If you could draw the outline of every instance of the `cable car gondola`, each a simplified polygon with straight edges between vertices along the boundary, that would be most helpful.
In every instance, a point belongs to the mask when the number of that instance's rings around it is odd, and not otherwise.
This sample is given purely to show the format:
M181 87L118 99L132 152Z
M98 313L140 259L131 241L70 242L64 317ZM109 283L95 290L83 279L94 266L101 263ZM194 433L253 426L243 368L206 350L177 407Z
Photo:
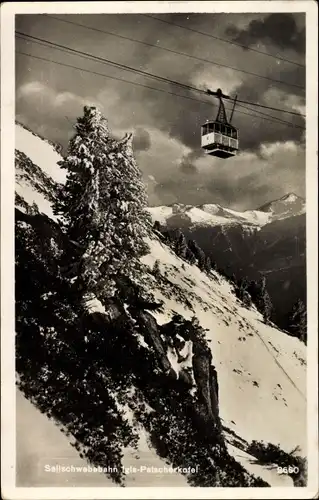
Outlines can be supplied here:
M215 121L207 121L201 128L201 147L210 155L225 159L233 157L237 154L239 148L238 131L231 123L236 101L236 98L235 101L229 122L228 120L222 97L229 97L223 95L221 89L218 89L217 92L208 91L209 94L217 96L219 100L219 109Z

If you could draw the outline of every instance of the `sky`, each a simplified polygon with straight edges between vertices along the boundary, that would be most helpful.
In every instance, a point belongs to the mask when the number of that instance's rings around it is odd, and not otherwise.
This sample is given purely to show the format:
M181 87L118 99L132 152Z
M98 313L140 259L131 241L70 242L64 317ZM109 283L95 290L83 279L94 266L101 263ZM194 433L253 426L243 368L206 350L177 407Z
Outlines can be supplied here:
M291 192L305 196L305 121L303 117L266 109L236 106L232 123L239 129L240 153L236 158L223 160L207 155L200 147L200 125L215 118L218 108L215 98L83 57L17 37L16 44L16 119L40 135L63 146L65 150L74 132L73 125L86 104L96 105L108 120L111 132L117 137L133 131L135 156L147 186L150 205L217 203L238 210L251 209ZM221 88L223 92L239 99L305 115L305 17L303 13L221 13L215 14L139 14L16 15L16 31L106 59L203 90ZM20 54L19 52L82 68L87 72ZM261 112L290 123L292 126L255 115ZM116 80L124 79L135 84ZM187 55L175 54L173 50Z

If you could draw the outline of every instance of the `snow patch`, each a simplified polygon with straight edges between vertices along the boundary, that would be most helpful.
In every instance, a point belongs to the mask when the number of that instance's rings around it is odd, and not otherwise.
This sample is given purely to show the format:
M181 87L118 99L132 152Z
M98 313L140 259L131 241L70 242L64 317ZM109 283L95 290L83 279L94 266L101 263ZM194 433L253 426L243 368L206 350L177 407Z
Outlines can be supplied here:
M282 201L289 202L293 202L297 201L298 197L298 196L293 193L290 193L286 195L281 198Z
M90 313L98 312L101 313L105 314L106 312L104 307L100 301L95 297L94 297L85 302L85 304Z
M162 224L165 224L167 219L172 215L172 207L164 206L160 206L156 207L148 207L148 210L153 219L154 223L157 219L157 221Z
M144 428L139 428L139 438L137 450L130 448L125 448L123 451L124 455L122 459L122 465L128 469L134 470L134 466L139 471L142 466L146 466L155 470L159 470L166 466L166 467L170 467L171 465L167 463L157 455L155 449L150 445L148 435ZM170 473L156 472L152 473L140 472L135 473L131 472L126 475L125 486L130 487L136 486L141 487L151 487L155 486L160 487L189 487L186 477L175 471Z
M227 224L231 224L233 222L229 219L216 215L210 214L201 210L198 208L194 207L187 212L187 214L190 218L192 223L211 225Z
M137 333L139 334L136 334L136 338L137 338L139 344L143 347L147 349L149 349L149 345L145 342L144 338L141 334Z
M35 190L31 185L26 182L19 181L16 182L15 189L16 193L23 198L26 203L31 206L34 202L37 206L39 211L45 214L50 218L55 221L57 221L57 217L53 213L52 207L50 201L46 199L44 195L38 191Z
M241 218L245 220L250 224L262 226L270 222L271 218L271 214L269 213L256 210L252 210L241 212L236 211L226 208L224 210L234 216L238 218Z
M193 348L193 342L190 340L185 342L185 346L179 352L183 359L179 364L181 370L184 369L188 369L192 370L192 366Z
M167 353L167 357L171 365L171 367L174 371L177 379L179 378L180 366L179 368L178 358L176 353L175 348L168 346Z

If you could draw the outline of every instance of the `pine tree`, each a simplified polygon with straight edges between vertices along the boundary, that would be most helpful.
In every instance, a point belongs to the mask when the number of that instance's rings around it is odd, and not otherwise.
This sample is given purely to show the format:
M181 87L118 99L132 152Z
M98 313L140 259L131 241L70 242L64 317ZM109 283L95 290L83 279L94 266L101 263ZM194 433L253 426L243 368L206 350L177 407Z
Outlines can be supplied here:
M244 278L240 278L238 282L238 288L243 291L247 291L248 290L248 286L249 286L247 278L243 277Z
M211 259L208 255L205 260L205 269L208 274L211 271L212 267Z
M199 246L195 240L190 240L189 245L188 245L190 249L193 253L197 261L198 267L202 270L205 268L206 256L202 249Z
M153 230L156 231L161 232L161 227L160 222L156 220L153 225Z
M211 269L215 271L217 271L217 265L215 261L212 261L211 264Z
M252 281L248 287L248 291L249 291L254 302L258 310L263 316L265 321L267 322L270 320L273 308L269 294L266 287L266 278L264 275L259 282Z
M168 231L162 231L162 235L163 235L167 244L167 245L171 246L171 244L173 241L173 239L171 233Z
M289 316L288 325L288 329L293 335L297 337L305 343L307 343L307 317L306 308L302 300L298 299L297 303L295 303L291 312Z
M186 260L191 264L195 264L196 262L196 258L194 254L190 249L191 248L187 247L186 254Z
M54 213L60 215L65 232L76 247L69 258L75 263L75 274L85 291L93 293L100 298L113 296L116 291L116 281L123 276L138 282L142 271L141 257L149 251L144 238L151 232L151 220L145 209L147 205L147 199L140 172L134 160L132 148L132 138L129 134L119 142L110 136L107 121L96 108L86 106L82 117L78 118L75 128L77 134L70 140L67 156L60 163L61 168L67 169L67 180L54 207Z
M161 274L160 268L160 264L158 259L156 259L154 263L153 269L152 271L154 276L157 277Z
M175 252L180 258L184 259L186 258L187 250L187 243L184 234L179 231L175 242Z
M198 267L202 270L206 269L205 268L206 260L206 256L202 249L199 246L199 250L197 255L198 263Z
M236 295L243 303L246 307L250 307L252 304L252 300L250 295L248 291L249 286L247 278L246 279L245 277L240 279L235 287ZM235 284L236 282L236 278L234 278L235 280Z

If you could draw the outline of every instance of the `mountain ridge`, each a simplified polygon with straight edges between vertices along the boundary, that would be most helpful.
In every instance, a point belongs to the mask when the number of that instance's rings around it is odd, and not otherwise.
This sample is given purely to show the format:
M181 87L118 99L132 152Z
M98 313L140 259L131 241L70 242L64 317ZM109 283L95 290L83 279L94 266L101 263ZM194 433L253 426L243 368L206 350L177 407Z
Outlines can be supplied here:
M274 221L305 213L306 208L306 204L304 199L292 193L288 193L277 200L273 200L264 204L260 207L252 210L238 211L213 203L197 205L187 205L178 203L149 207L149 211L153 219L163 224L169 225L173 217L180 216L188 219L191 225L218 225L241 224L244 226L250 226L258 228Z

